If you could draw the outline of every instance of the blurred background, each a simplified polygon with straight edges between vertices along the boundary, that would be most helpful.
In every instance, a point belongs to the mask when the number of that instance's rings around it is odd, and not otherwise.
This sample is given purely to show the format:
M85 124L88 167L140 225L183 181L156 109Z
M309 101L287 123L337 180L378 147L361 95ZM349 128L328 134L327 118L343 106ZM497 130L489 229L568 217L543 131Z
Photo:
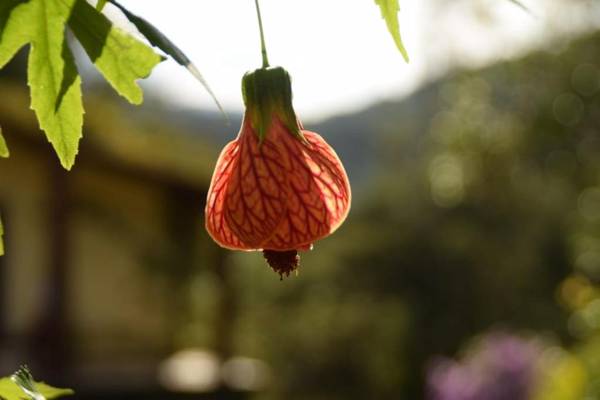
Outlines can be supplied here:
M0 163L0 208L5 228L6 255L0 258L0 374L7 375L26 362L36 378L76 389L77 398L212 399L279 399L586 400L600 398L600 5L596 0L523 0L529 11L508 0L404 0L400 19L411 62L405 65L395 48L375 7L369 0L264 0L262 4L272 62L287 67L293 76L297 110L308 129L321 133L341 156L353 185L354 207L342 228L303 255L300 275L280 282L258 253L232 253L216 247L204 230L203 207L214 163L222 146L235 137L242 112L240 77L259 65L258 37L252 1L157 2L129 0L122 3L158 26L195 60L225 104L233 123L228 126L200 86L174 63L164 62L145 84L145 105L133 108L104 85L74 42L85 84L85 126L78 161L72 172L63 171L30 110L25 75L26 51L0 72L0 121L12 155ZM116 10L107 6L106 13L118 23L125 24Z

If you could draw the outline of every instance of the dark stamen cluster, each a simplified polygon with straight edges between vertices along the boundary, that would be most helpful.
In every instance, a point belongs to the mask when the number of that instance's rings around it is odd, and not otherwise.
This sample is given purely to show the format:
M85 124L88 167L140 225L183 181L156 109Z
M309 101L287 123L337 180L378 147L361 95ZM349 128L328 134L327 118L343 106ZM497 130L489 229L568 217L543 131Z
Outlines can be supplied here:
M286 278L292 272L298 269L300 262L300 257L296 250L283 251L267 250L263 250L263 254L268 263L273 270L279 274L282 280L285 274Z

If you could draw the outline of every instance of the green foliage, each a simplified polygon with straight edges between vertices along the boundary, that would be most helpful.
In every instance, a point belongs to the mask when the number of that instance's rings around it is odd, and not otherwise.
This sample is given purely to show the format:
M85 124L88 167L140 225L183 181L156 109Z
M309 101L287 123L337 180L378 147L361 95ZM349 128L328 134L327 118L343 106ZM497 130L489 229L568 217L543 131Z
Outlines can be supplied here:
M157 47L173 58L179 65L186 66L191 64L191 60L169 39L164 34L148 21L132 13L115 0L110 2L120 9L131 23L133 23L139 31L152 45Z
M574 355L555 347L548 356L548 360L542 360L544 363L544 369L543 374L537 387L531 397L531 400L579 400L584 399L587 377L586 371L584 366L580 359Z
M30 42L31 46L28 68L28 81L31 91L31 106L36 113L40 126L46 133L49 140L53 145L64 167L69 169L73 164L81 134L83 107L81 101L80 80L70 51L64 37L64 27L74 4L74 0L63 2L50 2L46 0L33 0L26 3L17 0L11 1L13 8L5 6L1 15L0 26L3 26L0 47L0 67L10 60L19 48Z
M9 151L6 144L4 137L3 138L1 127L0 129L0 157L4 157L5 158L9 156Z
M6 0L0 6L0 68L6 64L20 48L31 43L28 66L28 82L31 92L31 108L35 111L40 127L45 133L58 155L62 165L69 170L73 165L82 133L83 109L81 95L81 81L65 36L65 25L69 23L91 59L115 89L132 103L139 103L143 100L140 89L134 80L148 76L154 66L160 61L160 57L145 45L112 26L109 21L84 0L63 0L59 1L43 0Z
M31 399L36 400L53 399L70 395L74 393L72 389L56 388L48 385L43 382L34 382L27 368L23 367L12 376L0 379L0 397L4 400L24 400L24 393Z
M108 1L109 0L98 0L96 5L96 9L99 11L102 11L104 7Z
M83 115L83 106L81 96L81 81L72 55L64 36L64 26L68 19L76 0L68 0L64 2L53 2L46 0L35 0L28 3L28 8L25 14L32 28L30 35L31 46L28 65L28 83L31 93L31 107L35 112L41 127L54 147L64 168L70 169L74 163L79 141L82 135Z
M21 47L30 41L31 33L33 29L33 24L28 23L28 11L31 5L22 0L7 0L0 3L0 31L2 40L0 40L0 68L4 67Z
M132 13L115 0L110 0L111 3L117 7L123 12L130 22L134 24L139 31L152 45L157 47L168 55L179 64L187 69L201 84L209 94L223 115L226 115L216 96L198 69L179 47L178 47L156 27L146 20Z
M396 45L406 61L408 62L409 60L408 54L403 44L400 32L399 22L398 17L398 13L400 9L399 0L375 0L375 3L380 7L382 16L383 17Z
M112 25L110 21L84 0L77 0L74 7L72 16L69 20L69 25L82 45L91 60L115 90L133 104L141 104L143 100L143 94L141 89L136 83L136 79L147 77L155 66L161 61L160 57L147 46Z

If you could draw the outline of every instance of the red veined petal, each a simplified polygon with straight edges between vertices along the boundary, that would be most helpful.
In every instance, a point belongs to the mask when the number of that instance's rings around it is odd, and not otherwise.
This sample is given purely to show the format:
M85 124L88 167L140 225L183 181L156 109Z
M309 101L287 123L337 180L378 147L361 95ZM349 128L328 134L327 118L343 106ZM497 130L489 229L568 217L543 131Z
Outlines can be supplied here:
M290 162L286 153L281 151L277 142L279 138L270 132L260 145L257 136L251 127L249 121L244 123L238 139L239 145L238 162L233 166L229 179L225 203L225 219L230 228L246 246L256 249L262 248L264 244L275 232L286 213L287 205L287 175L290 169Z
M264 249L279 250L288 250L304 248L313 242L330 234L338 228L346 217L349 211L351 199L351 193L347 175L341 162L333 149L316 133L308 131L302 131L307 143L303 143L286 132L278 135L283 154L287 153L292 167L287 177L288 181L287 192L287 212L273 237L264 245ZM285 130L283 126L279 124L276 129Z
M205 225L209 234L213 240L223 247L235 250L250 250L230 228L225 218L225 203L228 184L230 178L233 170L238 161L239 148L237 140L235 140L226 145L220 155L215 168L209 189L205 212Z
M344 221L349 213L351 202L351 191L349 181L345 170L342 163L333 148L327 144L323 138L317 133L309 131L303 131L304 136L312 146L307 150L310 155L309 164L311 159L316 165L311 167L315 181L321 190L329 213L330 223L330 234L337 230Z

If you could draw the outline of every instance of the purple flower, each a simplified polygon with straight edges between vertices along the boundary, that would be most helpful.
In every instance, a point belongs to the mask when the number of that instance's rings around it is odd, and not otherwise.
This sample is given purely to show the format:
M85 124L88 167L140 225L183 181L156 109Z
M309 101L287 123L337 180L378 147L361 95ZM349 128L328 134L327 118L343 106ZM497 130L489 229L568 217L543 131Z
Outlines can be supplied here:
M505 333L491 333L482 338L460 361L443 358L434 359L427 378L427 392L429 400L527 400L535 383L538 363L543 348L538 342Z

